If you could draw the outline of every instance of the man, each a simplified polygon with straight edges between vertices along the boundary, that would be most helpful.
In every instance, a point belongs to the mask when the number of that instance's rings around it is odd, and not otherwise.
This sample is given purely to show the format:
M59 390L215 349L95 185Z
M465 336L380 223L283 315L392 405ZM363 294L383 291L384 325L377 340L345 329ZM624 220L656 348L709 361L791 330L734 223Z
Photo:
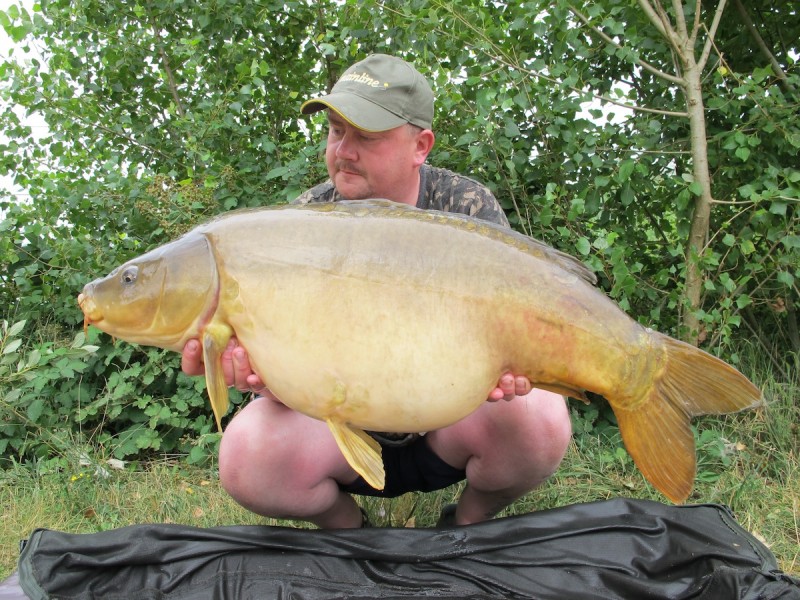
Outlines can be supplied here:
M350 493L393 496L408 492L440 489L466 478L467 484L455 509L443 514L444 522L461 525L486 520L540 484L557 469L572 435L565 399L555 393L532 389L527 378L504 374L488 402L460 422L425 435L411 433L405 436L371 433L381 443L387 476L386 489L381 493L369 487L344 459L326 424L289 409L270 393L250 368L245 350L232 342L223 357L227 383L259 394L230 421L221 442L219 461L221 483L234 499L250 510L269 517L304 519L324 528L361 527L366 520ZM508 226L504 213L490 191L473 180L424 164L435 140L432 130L433 94L425 78L406 62L386 55L373 55L347 69L329 95L307 101L300 110L305 114L327 109L329 128L325 157L330 179L299 196L298 203L384 198L423 208L465 213ZM190 340L184 350L182 368L189 375L202 375L201 350L197 340Z

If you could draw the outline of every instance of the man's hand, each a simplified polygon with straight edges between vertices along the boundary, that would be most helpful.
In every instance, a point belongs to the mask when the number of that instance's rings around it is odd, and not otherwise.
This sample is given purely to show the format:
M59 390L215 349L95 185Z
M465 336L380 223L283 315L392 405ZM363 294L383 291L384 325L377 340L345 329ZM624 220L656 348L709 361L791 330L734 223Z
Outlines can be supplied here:
M259 376L254 373L250 365L247 353L243 347L239 346L236 339L232 337L222 355L222 362L223 374L226 384L244 392L252 392L258 395L265 395L267 391ZM182 355L181 367L184 373L191 376L203 375L205 371L202 356L202 348L199 340L193 339L186 343Z
M522 396L526 395L532 391L532 386L530 381L524 376L516 376L512 373L506 372L500 379L496 388L489 395L488 401L493 402L503 400L509 401L513 399L517 396Z

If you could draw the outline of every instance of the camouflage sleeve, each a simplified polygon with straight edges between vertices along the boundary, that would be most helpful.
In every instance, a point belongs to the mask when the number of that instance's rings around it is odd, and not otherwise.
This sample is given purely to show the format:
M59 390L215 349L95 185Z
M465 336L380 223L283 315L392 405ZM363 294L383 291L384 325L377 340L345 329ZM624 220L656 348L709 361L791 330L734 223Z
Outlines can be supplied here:
M300 195L291 202L291 204L303 204L325 202L330 202L338 200L338 195L331 181L330 180L313 187L300 194Z
M491 191L484 186L475 182L475 185L467 189L463 193L463 197L467 205L468 214L474 217L508 227L510 227L509 222L501 206Z
M424 208L464 214L501 225L507 227L511 227L502 208L496 198L487 187L468 177L457 174L449 170L431 167L427 167L424 176L424 197L419 207Z

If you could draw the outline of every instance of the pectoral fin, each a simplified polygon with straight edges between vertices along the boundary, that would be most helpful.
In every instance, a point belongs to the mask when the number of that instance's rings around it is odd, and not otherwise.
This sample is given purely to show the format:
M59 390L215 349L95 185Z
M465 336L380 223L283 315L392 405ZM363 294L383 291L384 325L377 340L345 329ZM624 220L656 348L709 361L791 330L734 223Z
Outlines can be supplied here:
M221 357L232 335L232 331L228 325L212 322L204 329L202 341L207 390L212 408L219 431L222 432L221 418L227 411L229 406L227 386L223 374Z
M534 383L532 381L532 387L548 391L567 397L576 399L588 404L590 401L586 394L585 390L573 388L558 384L542 383L538 382Z
M383 490L385 485L385 474L381 454L380 446L375 440L362 430L332 419L327 419L326 421L343 455L352 468L372 487L378 490Z

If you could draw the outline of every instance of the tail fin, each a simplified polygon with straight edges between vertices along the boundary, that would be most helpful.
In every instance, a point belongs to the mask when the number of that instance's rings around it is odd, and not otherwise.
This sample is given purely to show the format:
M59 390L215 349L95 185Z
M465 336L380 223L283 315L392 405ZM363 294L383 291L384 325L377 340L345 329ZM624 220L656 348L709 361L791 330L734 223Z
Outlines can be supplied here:
M645 397L627 409L614 406L623 440L636 465L648 480L672 502L681 503L687 499L693 487L696 465L694 437L690 427L690 417L705 414L718 414L731 413L758 406L763 402L761 391L736 369L717 358L690 345L661 334L654 334L660 336L666 350L665 366L656 376Z

